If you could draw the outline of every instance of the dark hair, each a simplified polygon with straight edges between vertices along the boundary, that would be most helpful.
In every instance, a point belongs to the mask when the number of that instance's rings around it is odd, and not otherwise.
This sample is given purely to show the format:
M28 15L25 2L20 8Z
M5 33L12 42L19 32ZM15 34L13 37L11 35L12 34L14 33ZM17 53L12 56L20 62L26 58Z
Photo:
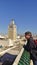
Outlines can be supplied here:
M32 33L28 31L26 33L25 31L25 36L29 34L30 34L31 37L32 35Z

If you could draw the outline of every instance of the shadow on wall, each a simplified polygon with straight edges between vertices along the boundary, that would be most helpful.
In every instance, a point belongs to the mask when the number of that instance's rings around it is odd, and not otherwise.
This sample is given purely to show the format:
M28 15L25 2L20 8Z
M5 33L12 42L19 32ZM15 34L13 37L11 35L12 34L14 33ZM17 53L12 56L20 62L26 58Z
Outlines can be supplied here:
M0 62L4 63L1 65L12 65L14 61L17 56L18 55L12 55L8 53L6 53L1 57L0 58Z

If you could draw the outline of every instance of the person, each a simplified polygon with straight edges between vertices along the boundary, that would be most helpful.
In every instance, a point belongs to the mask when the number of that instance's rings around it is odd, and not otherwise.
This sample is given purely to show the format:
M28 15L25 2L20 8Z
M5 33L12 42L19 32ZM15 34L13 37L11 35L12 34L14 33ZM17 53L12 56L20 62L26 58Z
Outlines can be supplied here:
M33 60L33 64L36 65L37 65L37 53L36 46L33 39L32 34L32 33L28 31L26 32L25 33L25 37L27 40L27 45L25 45L23 46L25 50L27 50L30 54L30 59Z

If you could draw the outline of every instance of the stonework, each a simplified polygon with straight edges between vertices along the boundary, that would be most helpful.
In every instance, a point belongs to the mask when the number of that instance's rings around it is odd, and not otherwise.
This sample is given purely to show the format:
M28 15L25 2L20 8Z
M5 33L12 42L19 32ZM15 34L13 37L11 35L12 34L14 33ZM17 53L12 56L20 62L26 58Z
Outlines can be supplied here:
M15 23L14 25L14 20L12 20L8 27L8 37L9 39L16 40L17 33L15 32L17 32L16 27Z

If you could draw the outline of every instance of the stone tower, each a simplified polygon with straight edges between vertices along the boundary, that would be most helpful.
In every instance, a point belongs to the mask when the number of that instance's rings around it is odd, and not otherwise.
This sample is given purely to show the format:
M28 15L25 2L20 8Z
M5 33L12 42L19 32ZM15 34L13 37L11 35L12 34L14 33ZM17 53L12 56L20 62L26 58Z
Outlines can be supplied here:
M16 26L14 22L14 19L12 19L11 22L8 27L8 35L9 39L14 40L16 40L17 33Z

